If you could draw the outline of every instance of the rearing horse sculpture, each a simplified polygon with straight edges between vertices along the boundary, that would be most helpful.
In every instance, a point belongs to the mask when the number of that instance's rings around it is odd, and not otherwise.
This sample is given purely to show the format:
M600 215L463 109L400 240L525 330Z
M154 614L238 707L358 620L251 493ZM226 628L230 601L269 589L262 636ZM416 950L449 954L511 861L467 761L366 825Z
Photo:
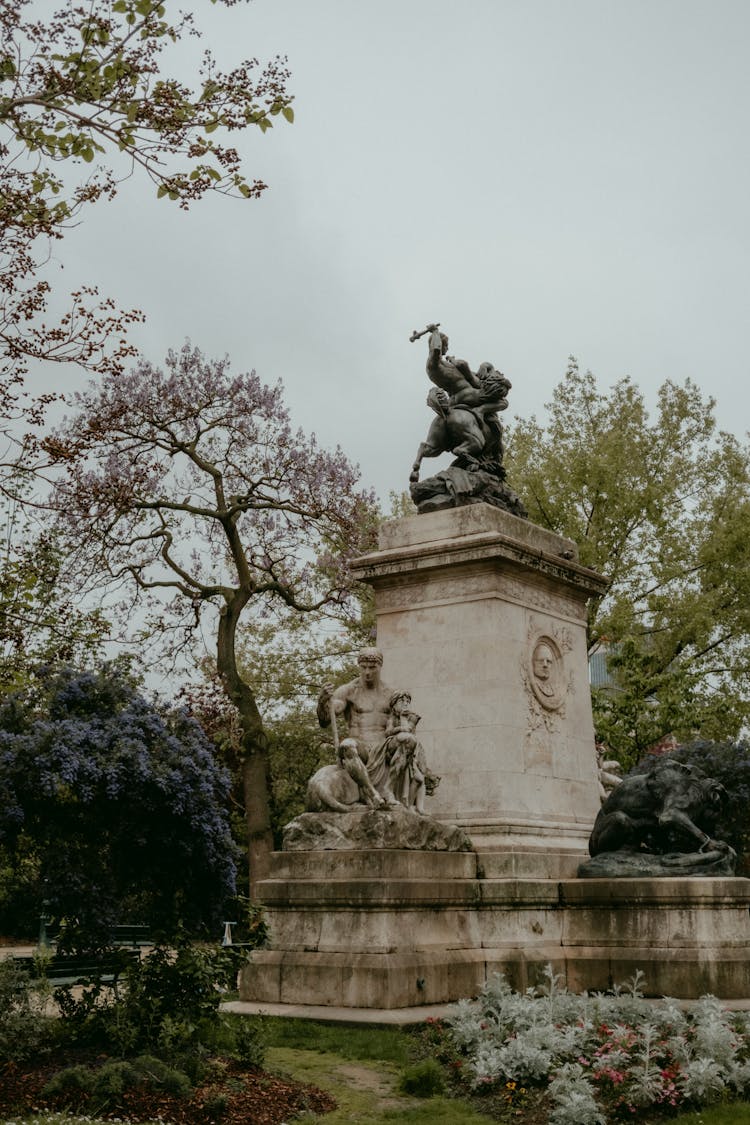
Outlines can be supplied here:
M498 467L502 464L502 429L496 413L508 407L507 394L511 387L510 381L490 363L481 364L477 373L473 373L465 361L446 356L448 338L435 327L431 331L427 364L427 374L435 386L428 395L427 403L438 415L432 422L425 441L420 444L410 475L410 482L418 482L421 463L424 457L435 457L444 452L453 452L460 466L470 470L491 464Z

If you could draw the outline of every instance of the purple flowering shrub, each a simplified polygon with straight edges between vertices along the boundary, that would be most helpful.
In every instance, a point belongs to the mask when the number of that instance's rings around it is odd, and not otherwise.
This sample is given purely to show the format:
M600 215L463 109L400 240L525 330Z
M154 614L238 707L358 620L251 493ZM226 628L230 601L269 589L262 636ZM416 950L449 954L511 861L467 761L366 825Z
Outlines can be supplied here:
M148 701L121 667L110 665L84 673L68 668L40 677L35 686L0 703L0 847L5 861L0 870L24 869L25 887L0 887L0 925L6 932L35 931L43 900L47 913L65 922L66 941L76 947L106 944L112 925L133 921L147 923L156 937L173 938L180 932L198 933L207 926L216 934L224 902L234 893L235 865L227 814L228 774L216 761L210 743L197 723L184 712Z

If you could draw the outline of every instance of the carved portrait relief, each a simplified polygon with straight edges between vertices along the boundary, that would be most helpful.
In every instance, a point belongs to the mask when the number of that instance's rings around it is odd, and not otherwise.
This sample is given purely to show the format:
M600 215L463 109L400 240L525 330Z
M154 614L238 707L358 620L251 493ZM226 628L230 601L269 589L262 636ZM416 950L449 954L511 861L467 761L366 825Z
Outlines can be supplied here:
M555 639L544 633L533 641L529 664L529 684L538 702L548 711L558 711L563 704L565 687L563 655Z
M521 662L521 674L526 690L528 706L526 759L535 762L541 754L552 755L552 744L547 741L552 736L559 736L566 716L566 702L574 692L572 669L567 658L573 647L571 632L567 627L531 616L528 625L525 654Z

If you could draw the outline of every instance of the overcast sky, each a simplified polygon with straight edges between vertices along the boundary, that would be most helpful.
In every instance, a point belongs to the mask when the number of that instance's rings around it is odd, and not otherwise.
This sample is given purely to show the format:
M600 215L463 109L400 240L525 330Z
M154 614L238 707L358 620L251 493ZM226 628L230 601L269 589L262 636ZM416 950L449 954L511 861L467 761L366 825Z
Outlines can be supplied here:
M248 174L270 184L261 202L212 199L183 214L143 181L129 181L113 205L98 204L59 249L67 283L97 282L102 291L149 313L136 341L154 362L187 337L209 355L230 355L235 370L254 368L268 383L283 379L294 420L329 445L340 443L382 497L406 487L409 467L429 422L424 340L411 345L408 336L434 318L451 336L451 351L476 365L490 359L513 380L508 416L541 413L572 352L607 385L628 374L652 397L663 380L692 378L717 398L720 424L740 435L746 431L749 387L748 273L750 258L750 3L743 0L431 0L257 0L228 9L202 2L192 5L205 41L226 68L248 56L288 55L297 120L240 139Z

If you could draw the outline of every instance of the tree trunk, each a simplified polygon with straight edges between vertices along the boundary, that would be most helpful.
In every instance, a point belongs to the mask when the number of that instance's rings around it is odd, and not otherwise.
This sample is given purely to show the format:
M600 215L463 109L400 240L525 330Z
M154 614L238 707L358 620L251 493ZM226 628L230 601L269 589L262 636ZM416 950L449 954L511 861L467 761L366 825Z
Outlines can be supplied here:
M257 888L258 882L268 876L270 863L270 855L273 849L273 838L270 820L270 775L269 756L263 733L263 747L259 746L245 757L242 771L246 821L248 833L249 867L249 895L251 902L257 903L258 899Z
M238 619L250 595L240 589L222 609L219 620L217 651L217 670L228 696L238 710L242 735L242 778L249 853L249 895L251 902L256 903L258 882L267 876L273 843L270 814L270 765L267 739L253 692L240 676L236 666L235 638Z

